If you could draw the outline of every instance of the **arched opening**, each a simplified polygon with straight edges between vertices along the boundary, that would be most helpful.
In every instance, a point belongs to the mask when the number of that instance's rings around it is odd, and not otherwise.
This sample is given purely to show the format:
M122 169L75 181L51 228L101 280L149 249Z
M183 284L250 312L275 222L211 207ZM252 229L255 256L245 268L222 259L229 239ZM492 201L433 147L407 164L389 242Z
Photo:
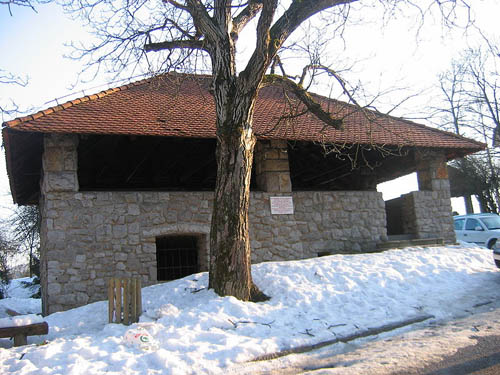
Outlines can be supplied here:
M157 281L167 281L177 279L199 272L199 263L198 259L199 255L200 237L191 235L168 235L170 236L156 237L156 244L157 272Z

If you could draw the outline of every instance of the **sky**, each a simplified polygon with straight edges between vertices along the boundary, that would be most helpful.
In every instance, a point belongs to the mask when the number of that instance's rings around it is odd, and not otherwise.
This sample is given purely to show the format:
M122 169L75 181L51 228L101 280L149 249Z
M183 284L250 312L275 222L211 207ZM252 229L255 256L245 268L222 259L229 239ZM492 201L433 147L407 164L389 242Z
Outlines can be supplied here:
M422 28L417 32L420 19L416 13L396 13L383 28L378 21L380 13L363 13L362 24L347 29L343 41L332 47L331 53L334 58L359 61L351 72L373 91L382 90L396 86L403 86L421 94L406 105L398 115L411 116L423 112L426 105L434 100L430 87L436 83L437 75L449 67L451 59L467 46L478 43L478 34L469 28L467 36L462 29L443 29L439 18L427 17ZM78 74L82 69L82 62L64 57L71 54L69 43L89 40L90 36L79 20L72 20L56 3L37 6L36 12L28 8L14 7L12 17L6 7L0 8L0 68L30 79L26 88L12 85L0 85L0 101L13 100L20 108L31 112L51 106L85 94L97 92L110 86L120 85L111 83L109 76L99 76L88 82L78 84ZM488 33L495 34L497 17L500 12L500 4L494 0L474 1L475 17L479 26ZM0 206L9 206L8 181L5 170L4 158L0 158ZM386 197L392 198L410 190L416 190L416 179L411 177L388 191ZM384 99L381 106L393 104L396 100L394 94ZM6 210L0 210L0 216L5 215Z

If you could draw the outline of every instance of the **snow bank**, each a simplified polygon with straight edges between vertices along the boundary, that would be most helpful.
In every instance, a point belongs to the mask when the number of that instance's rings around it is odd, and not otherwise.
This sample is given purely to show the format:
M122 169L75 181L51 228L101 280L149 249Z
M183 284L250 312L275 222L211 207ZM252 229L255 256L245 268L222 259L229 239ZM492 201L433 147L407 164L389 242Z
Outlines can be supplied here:
M243 362L264 354L331 339L367 328L412 317L423 313L435 315L437 319L446 319L461 311L471 303L484 301L483 293L499 278L489 251L479 248L450 246L430 248L411 248L389 251L379 254L337 255L301 261L263 263L253 267L254 282L272 299L264 303L245 303L230 297L219 297L207 288L209 276L205 273L195 274L183 279L143 288L143 314L139 323L129 327L107 323L107 302L99 302L76 309L51 315L45 318L49 325L49 334L37 340L48 339L48 345L0 350L0 373L37 374L200 374L219 373L235 362ZM158 350L143 350L125 343L123 337L129 329L145 329L158 345ZM18 360L20 350L24 353L23 360Z
M29 298L37 291L30 288L26 288L23 283L32 281L33 278L25 277L23 278L11 280L7 288L7 298L0 299L0 319L8 317L6 310L12 310L22 315L31 314L41 314L41 299L33 299Z
M11 298L30 298L37 290L33 291L30 287L25 287L24 283L32 282L33 278L27 277L16 279L11 280L7 288L7 296Z
M41 299L21 298L6 298L0 300L0 318L4 318L9 316L6 311L9 309L23 315L28 314L41 314Z
M42 316L33 314L28 314L30 315L23 315L5 318L0 319L0 328L9 327L14 327L27 325L39 323L43 322Z

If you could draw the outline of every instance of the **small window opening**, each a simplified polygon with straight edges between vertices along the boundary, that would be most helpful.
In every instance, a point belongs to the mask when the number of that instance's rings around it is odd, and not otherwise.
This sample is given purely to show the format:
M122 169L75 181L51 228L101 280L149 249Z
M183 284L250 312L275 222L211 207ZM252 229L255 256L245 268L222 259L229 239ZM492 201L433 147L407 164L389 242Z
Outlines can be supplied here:
M181 278L192 274L198 272L198 257L197 238L193 236L168 236L164 237L160 237L156 239L157 258L157 281L167 281Z
M333 254L332 253L331 251L321 251L323 252L318 252L317 255L319 257L329 256Z

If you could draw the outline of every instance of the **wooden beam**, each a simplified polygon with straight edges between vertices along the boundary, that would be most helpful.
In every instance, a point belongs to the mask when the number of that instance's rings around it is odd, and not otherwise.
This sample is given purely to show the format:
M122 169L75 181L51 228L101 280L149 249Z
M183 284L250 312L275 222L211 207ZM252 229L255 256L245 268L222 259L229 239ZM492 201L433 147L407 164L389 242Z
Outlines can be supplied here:
M21 326L7 327L0 328L0 337L14 337L14 347L25 345L27 344L27 336L38 335L43 335L48 334L48 326L47 322L44 322Z

